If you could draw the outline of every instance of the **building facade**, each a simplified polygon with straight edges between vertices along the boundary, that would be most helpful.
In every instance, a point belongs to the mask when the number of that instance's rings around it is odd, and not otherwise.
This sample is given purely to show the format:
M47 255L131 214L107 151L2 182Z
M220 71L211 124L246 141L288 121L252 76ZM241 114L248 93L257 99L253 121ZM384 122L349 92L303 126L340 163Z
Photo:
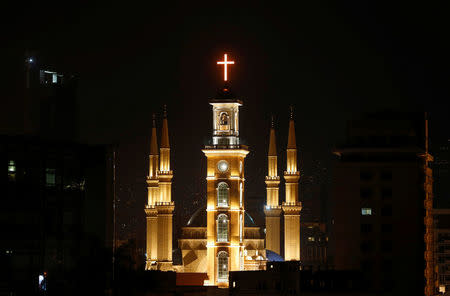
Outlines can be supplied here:
M361 120L353 121L349 124L347 143L337 148L334 153L339 157L335 166L332 199L332 240L334 265L337 270L362 270L367 285L371 290L397 292L410 295L431 295L435 292L433 249L433 233L431 213L432 201L432 178L429 163L432 159L428 152L427 141L427 122L421 115L399 114L369 115Z
M147 222L147 257L146 270L176 271L178 280L183 283L188 278L204 279L203 284L207 286L229 287L229 271L257 270L265 270L267 260L271 258L280 258L281 248L281 229L280 216L283 211L285 236L284 251L286 260L300 261L300 216L301 204L298 200L298 183L300 176L297 166L297 152L294 123L292 111L289 126L289 139L287 149L287 168L284 174L286 185L286 199L281 206L279 202L279 188L280 178L277 171L277 160L275 138L275 132L272 125L269 145L267 187L267 203L265 207L266 221L266 242L260 229L245 209L245 160L249 151L247 146L241 144L239 129L239 109L243 103L232 94L228 85L219 89L217 96L209 101L212 108L212 134L210 142L202 151L206 157L206 205L200 207L189 220L186 226L181 228L181 237L178 241L178 249L174 250L175 259L172 255L172 214L175 206L171 197L171 182L173 176L170 166L170 150L167 117L165 112L162 129L161 146L158 152L156 123L153 119L153 124L149 160L149 173L147 177L148 196L145 210Z
M49 140L28 136L0 136L0 183L2 187L2 205L0 209L0 216L2 236L0 250L0 294L11 295L59 294L70 295L78 294L87 288L98 293L105 291L105 285L111 278L112 224L112 204L113 200L112 187L112 150L104 146L94 147L68 142ZM82 272L85 277L73 276Z
M161 145L158 153L158 150L155 116L153 116L153 123L149 161L149 173L146 180L147 181L148 197L145 209L147 226L146 237L146 270L156 270L169 271L173 269L172 254L172 236L173 232L172 227L173 211L175 206L171 196L171 189L173 172L170 168L170 150L168 126L167 113L164 108L164 113L163 124L161 134Z

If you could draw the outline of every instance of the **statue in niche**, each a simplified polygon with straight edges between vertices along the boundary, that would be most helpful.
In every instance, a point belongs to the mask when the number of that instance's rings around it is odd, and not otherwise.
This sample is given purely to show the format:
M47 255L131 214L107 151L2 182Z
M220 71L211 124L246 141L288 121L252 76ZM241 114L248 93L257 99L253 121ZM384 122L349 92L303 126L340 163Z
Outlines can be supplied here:
M221 112L220 120L220 124L223 125L228 125L228 114L224 112L222 114Z
M229 116L226 112L222 112L219 117L220 130L229 130Z

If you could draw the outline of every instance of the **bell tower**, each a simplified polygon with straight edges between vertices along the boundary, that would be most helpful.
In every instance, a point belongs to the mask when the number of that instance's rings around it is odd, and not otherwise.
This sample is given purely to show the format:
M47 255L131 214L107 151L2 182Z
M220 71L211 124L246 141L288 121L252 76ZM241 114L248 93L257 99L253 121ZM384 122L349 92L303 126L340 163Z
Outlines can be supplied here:
M239 143L239 108L243 103L232 95L227 85L219 90L218 96L209 102L212 107L213 125L211 144L206 146L203 151L207 159L207 268L207 278L204 285L216 285L220 287L228 287L228 271L235 271L244 270L244 180L244 160L249 151L247 147Z

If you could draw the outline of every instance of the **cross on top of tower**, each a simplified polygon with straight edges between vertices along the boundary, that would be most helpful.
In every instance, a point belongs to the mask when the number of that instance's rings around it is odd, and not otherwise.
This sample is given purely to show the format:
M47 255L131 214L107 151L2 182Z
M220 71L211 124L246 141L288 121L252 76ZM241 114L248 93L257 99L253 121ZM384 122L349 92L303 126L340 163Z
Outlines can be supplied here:
M224 54L224 60L222 61L217 61L217 64L220 65L224 65L224 81L227 81L227 66L235 63L233 62L235 61L228 61L227 56L227 54Z

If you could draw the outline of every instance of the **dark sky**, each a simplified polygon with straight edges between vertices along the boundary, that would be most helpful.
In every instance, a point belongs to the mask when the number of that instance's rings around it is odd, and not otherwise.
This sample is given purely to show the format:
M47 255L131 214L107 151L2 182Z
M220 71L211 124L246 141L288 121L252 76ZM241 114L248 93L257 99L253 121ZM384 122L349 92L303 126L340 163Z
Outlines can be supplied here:
M277 1L262 6L259 1L220 2L212 1L208 3L152 1L136 4L126 1L99 4L86 1L68 1L53 3L34 1L27 5L13 6L3 5L0 13L2 105L0 113L1 131L16 130L20 122L20 89L23 84L23 63L25 50L35 51L36 57L58 69L79 76L80 140L90 144L120 143L119 162L121 185L132 188L139 209L145 202L145 179L152 112L160 113L165 102L168 106L173 159L175 200L187 199L191 193L203 189L194 184L204 179L202 147L211 132L211 111L207 102L221 85L222 69L215 64L226 51L236 63L230 73L232 91L245 102L241 112L241 136L251 149L247 164L247 194L264 197L265 158L270 114L276 115L279 152L286 144L288 105L294 105L297 131L297 140L306 173L315 160L328 164L331 147L343 139L346 121L366 111L382 111L387 109L431 112L432 139L448 138L449 116L449 27L448 8L436 2L390 1L385 3L358 1L299 1L296 6Z

